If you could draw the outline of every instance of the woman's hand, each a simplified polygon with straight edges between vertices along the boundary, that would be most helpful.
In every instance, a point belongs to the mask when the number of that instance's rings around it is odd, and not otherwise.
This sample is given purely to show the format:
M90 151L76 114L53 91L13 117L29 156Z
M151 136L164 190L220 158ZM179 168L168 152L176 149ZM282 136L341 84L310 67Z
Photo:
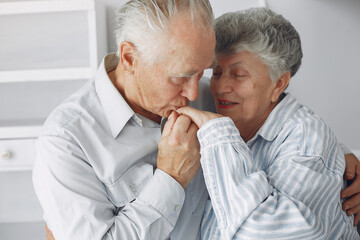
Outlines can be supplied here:
M344 175L344 178L350 182L351 184L341 192L341 198L349 198L342 205L344 212L345 210L348 216L354 215L354 225L355 227L360 220L360 163L354 154L346 154L345 157L346 163L346 167Z
M210 120L217 118L223 117L222 115L210 112L205 111L201 111L191 107L186 106L178 109L175 111L178 112L180 114L186 115L191 118L194 123L200 128L207 122Z

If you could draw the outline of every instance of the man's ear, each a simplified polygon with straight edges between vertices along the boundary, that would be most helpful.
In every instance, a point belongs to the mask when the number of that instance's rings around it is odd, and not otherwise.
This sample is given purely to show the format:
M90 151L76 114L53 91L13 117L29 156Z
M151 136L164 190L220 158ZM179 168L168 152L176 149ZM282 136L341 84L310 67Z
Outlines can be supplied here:
M275 102L279 99L280 95L281 95L288 85L290 80L290 72L286 72L276 81L271 100L274 102Z
M136 48L132 43L127 41L122 41L119 47L119 64L123 69L123 71L131 75L135 74L134 73L134 70L136 58Z

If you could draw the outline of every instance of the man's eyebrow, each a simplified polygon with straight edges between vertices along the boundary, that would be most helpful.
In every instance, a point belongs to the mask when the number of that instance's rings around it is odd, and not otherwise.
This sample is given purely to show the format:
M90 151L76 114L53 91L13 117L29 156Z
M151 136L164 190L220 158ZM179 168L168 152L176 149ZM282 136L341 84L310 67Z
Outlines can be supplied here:
M214 61L209 68L211 68L212 69L217 67L218 66L220 65L218 63Z
M195 74L197 73L194 71L188 71L190 72L175 74L174 77L179 77L188 78L194 75Z

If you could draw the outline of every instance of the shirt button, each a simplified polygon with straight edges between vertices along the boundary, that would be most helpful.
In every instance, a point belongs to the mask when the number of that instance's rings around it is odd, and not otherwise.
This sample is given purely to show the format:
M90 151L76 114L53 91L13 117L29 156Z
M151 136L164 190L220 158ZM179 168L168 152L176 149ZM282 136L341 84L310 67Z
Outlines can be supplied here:
M174 211L178 211L180 209L180 205L178 204L177 203L174 207Z
M139 124L141 124L143 122L137 117L136 116L135 121Z
M132 192L135 193L137 192L137 190L135 186L131 185L129 186Z

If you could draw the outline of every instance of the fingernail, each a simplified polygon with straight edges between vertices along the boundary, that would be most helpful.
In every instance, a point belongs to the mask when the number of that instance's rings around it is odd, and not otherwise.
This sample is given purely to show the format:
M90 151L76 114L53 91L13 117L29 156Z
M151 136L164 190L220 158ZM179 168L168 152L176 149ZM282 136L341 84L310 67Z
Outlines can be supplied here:
M351 178L355 177L354 176L354 174L348 173L347 172L346 177Z
M344 208L345 212L348 208L349 210L349 206L347 205L345 205Z

